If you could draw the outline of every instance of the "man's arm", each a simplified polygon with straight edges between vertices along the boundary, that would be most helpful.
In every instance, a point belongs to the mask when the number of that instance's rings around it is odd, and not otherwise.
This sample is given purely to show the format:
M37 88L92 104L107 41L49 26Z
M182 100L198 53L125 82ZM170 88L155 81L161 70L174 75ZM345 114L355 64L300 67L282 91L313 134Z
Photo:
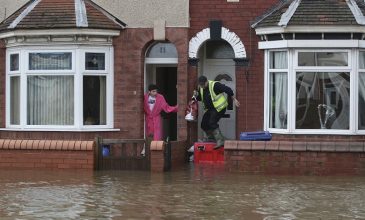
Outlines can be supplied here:
M216 94L218 94L223 93L223 92L227 94L228 98L231 98L235 105L238 107L240 106L240 104L236 98L235 97L232 89L229 87L219 82L216 82L213 89Z

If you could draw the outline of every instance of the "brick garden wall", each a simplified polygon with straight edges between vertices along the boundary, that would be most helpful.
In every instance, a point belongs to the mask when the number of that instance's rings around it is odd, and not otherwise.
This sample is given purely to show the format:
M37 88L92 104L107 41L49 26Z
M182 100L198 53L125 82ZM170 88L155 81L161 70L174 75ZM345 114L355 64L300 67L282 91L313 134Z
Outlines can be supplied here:
M0 169L53 169L73 169L71 170L80 169L93 170L94 160L94 156L93 151L60 151L52 150L48 151L36 150L0 150Z
M180 168L185 165L186 165L188 160L187 155L187 149L188 149L187 145L187 141L174 141L172 142L171 143L171 169L176 169Z
M93 170L94 166L94 153L95 145L93 141L65 141L59 140L55 141L33 140L18 140L0 139L0 169L44 169L82 169Z
M365 175L365 153L364 142L307 142L275 141L264 142L257 141L226 141L225 150L225 167L230 171L248 174L283 175Z

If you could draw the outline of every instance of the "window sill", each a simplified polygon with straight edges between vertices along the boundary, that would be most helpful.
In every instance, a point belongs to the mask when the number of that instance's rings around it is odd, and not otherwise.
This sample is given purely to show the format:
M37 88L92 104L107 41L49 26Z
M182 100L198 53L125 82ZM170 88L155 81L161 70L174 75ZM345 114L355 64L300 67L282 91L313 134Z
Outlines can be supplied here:
M50 132L48 131L63 132L109 132L120 131L120 129L112 128L82 128L80 129L64 128L0 128L0 131L45 131Z
M313 131L307 130L299 130L290 132L286 130L276 130L268 129L269 132L273 134L277 134L294 135L363 135L365 134L364 131L360 131L354 132L346 130L333 130L331 131L330 129L318 130L311 130Z

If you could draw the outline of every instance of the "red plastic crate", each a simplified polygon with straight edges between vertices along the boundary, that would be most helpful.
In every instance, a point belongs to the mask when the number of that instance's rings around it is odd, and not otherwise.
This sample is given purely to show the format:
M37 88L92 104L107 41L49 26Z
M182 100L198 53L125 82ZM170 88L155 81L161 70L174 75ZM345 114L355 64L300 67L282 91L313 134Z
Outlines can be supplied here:
M216 144L215 142L198 142L194 143L194 163L209 163L213 164L217 163L219 164L224 163L224 147L222 147L217 149L213 149Z

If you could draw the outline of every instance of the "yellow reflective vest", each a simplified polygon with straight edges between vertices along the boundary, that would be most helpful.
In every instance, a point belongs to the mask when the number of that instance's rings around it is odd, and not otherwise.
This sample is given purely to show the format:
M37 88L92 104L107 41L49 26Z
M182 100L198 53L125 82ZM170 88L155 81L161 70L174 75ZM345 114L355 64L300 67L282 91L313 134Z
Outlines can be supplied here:
M219 95L215 94L213 87L214 89L214 84L218 81L210 81L209 79L208 84L208 85L212 101L213 105L217 111L218 112L222 111L224 109L228 106L228 103L226 98L223 93L217 94ZM204 88L200 88L200 93L201 99L203 102L204 104L203 89ZM205 105L204 108L206 109Z

